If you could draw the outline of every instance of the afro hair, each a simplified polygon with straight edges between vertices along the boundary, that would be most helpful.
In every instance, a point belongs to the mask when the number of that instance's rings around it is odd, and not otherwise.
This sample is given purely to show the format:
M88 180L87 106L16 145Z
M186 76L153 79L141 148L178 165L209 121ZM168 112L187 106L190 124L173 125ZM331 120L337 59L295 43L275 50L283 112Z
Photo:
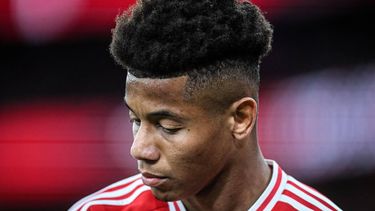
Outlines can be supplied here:
M117 63L129 70L140 71L144 77L167 77L186 74L190 71L202 68L224 60L244 61L251 62L253 67L259 65L260 60L271 50L272 28L261 12L258 7L247 1L221 0L139 0L135 6L117 17L116 24L113 34L110 50Z

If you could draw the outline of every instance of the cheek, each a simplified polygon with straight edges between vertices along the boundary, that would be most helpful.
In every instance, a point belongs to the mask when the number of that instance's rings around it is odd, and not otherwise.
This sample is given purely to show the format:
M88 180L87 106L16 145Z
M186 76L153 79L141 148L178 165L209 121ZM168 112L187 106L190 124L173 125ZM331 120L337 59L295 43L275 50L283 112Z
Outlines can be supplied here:
M193 173L199 171L212 171L219 167L225 161L225 157L229 149L227 142L230 141L225 136L221 128L215 128L215 130L212 129L198 130L195 132L192 130L184 136L183 140L175 144L170 152L173 152L170 154L169 163L173 166L170 166L174 169L180 169L181 173L188 172Z
M177 141L170 142L166 147L165 156L164 157L167 164L166 166L171 175L174 179L174 184L169 188L173 190L174 194L180 198L187 197L198 192L208 185L212 180L221 170L227 162L229 147L225 144L229 137L225 137L220 129L214 130L209 130L205 129L185 136Z

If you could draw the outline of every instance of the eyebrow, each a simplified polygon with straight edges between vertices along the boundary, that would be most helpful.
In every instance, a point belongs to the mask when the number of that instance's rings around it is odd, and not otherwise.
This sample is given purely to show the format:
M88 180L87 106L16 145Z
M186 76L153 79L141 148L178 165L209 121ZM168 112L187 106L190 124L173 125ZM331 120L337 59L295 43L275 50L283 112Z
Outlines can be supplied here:
M175 113L168 110L158 110L160 111L156 111L149 113L146 115L147 119L169 119L177 121L182 121L186 120L186 119ZM132 108L128 105L126 101L125 100L125 104L128 109L132 112L135 113Z
M135 112L133 110L128 104L125 99L124 97L124 102L126 106L130 111Z

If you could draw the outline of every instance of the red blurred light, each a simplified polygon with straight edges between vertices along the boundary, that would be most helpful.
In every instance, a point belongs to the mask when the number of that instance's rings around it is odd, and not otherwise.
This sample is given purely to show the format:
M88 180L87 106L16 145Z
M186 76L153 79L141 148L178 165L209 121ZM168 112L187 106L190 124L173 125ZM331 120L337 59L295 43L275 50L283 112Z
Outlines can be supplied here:
M8 106L2 106L0 113L1 120L0 125L0 196L2 203L22 200L24 201L50 203L62 201L72 195L82 193L89 188L97 189L99 183L107 183L123 176L128 176L129 172L125 171L132 168L131 163L127 166L118 166L114 161L109 148L114 144L120 145L126 143L116 143L107 140L106 131L106 126L110 112L113 110L113 104L97 101L80 103L66 102L58 102L54 103L46 102L32 103Z

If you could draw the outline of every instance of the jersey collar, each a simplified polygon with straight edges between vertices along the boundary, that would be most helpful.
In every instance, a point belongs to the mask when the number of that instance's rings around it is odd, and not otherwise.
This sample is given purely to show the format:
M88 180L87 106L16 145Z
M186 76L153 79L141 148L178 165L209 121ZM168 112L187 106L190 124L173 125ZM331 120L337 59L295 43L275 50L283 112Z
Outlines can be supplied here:
M282 170L276 162L272 160L266 160L267 164L272 167L272 176L270 181L268 185L261 195L257 200L249 209L249 211L264 210L271 210L278 200L278 199L281 195L283 191L287 181L287 177L286 173Z

